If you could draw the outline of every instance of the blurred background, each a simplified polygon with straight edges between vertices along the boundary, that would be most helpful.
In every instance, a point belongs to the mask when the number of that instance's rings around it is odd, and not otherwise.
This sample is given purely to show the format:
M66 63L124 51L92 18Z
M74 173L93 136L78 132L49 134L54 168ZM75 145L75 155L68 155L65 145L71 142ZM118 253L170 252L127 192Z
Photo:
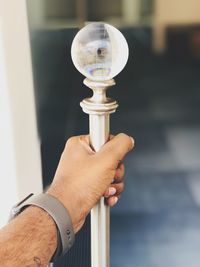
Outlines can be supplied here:
M72 41L79 28L87 21L105 21L119 28L126 38L130 49L129 61L122 73L116 79L117 85L107 93L121 104L116 113L111 116L111 125L112 133L125 132L136 138L136 150L129 155L126 161L126 190L119 203L111 212L111 267L200 267L200 101L200 0L59 0L27 0L34 80L38 125L41 142L43 177L43 184L45 188L51 181L66 139L70 136L88 132L88 119L79 106L79 101L92 94L82 83L84 77L80 75L71 62L70 50ZM90 267L90 219L88 218L84 227L78 236L76 244L69 254L57 262L55 266Z

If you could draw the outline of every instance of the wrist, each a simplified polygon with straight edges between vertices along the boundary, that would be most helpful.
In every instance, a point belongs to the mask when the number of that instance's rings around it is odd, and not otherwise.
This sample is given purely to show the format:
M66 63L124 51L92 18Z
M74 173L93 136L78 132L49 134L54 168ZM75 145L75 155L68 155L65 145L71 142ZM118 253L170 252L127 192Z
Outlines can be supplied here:
M73 194L73 191L69 190L63 190L54 185L52 185L48 190L46 193L58 199L64 206L68 212L71 218L73 227L74 233L77 233L80 229L83 223L84 219L85 216L83 211L82 210L82 206L79 202L77 196L76 198L76 194Z
M42 209L53 219L56 226L57 232L57 249L53 256L52 255L51 261L54 261L58 256L63 255L71 248L75 240L74 232L72 223L70 215L68 211L58 198L55 197L49 194L45 194L43 193L38 195L30 194L24 199L18 203L12 208L11 213L10 220L11 220L18 216L22 211L28 207L33 206L34 206L38 207ZM41 216L38 215L38 220ZM40 212L39 208L37 211Z
M48 246L49 254L48 252L49 257L48 262L52 256L55 252L57 247L58 242L58 238L57 229L56 225L53 219L46 211L39 207L30 205L32 206L27 207L16 219L20 218L22 215L24 218L28 218L27 221L31 221L34 222L40 218L39 220L42 222L41 225L45 222L45 227L46 231L48 234L49 242L47 248Z

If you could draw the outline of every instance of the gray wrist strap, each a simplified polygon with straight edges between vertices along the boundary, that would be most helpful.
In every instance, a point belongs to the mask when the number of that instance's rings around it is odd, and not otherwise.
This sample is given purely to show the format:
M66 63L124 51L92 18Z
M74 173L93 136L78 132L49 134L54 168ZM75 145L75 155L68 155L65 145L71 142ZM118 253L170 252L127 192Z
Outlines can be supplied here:
M65 254L72 246L75 240L75 236L74 233L71 219L69 214L67 210L64 206L58 199L54 197L49 194L39 194L41 195L33 196L24 203L26 205L34 205L39 207L46 211L53 219L54 220L59 231L61 241L62 245L62 254Z
M12 210L10 219L14 218L28 206L33 205L38 207L44 210L51 216L55 223L57 227L58 231L58 244L57 249L52 259L52 261L58 256L63 255L71 248L75 240L75 236L74 233L71 219L69 214L67 210L61 202L56 198L47 193L45 194L40 194L35 196L32 194L27 197L22 201L15 206Z

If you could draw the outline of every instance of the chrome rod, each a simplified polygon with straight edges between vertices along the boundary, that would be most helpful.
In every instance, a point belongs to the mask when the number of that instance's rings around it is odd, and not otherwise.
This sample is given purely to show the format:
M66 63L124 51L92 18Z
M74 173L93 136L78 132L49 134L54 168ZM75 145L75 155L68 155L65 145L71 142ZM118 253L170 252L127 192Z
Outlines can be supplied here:
M95 82L85 79L83 83L93 90L93 96L90 98L84 99L80 104L82 108L85 113L89 114L89 123L90 143L95 151L99 151L102 146L108 141L110 132L110 114L115 112L118 105L116 101L106 97L106 91L109 87L114 85L116 81L111 80L100 82ZM91 214L91 267L110 267L110 211L109 207L105 205L105 201L103 197L102 197L97 205L92 209Z
M121 32L112 26L102 22L95 22L89 24L78 32L73 41L71 50L72 60L77 70L85 76L84 84L93 90L93 96L89 98L84 99L80 104L84 112L90 115L90 140L94 150L98 151L105 143L109 137L109 114L114 113L118 105L116 101L111 99L106 96L106 90L115 84L114 77L121 72L127 63L129 50L127 42ZM109 267L109 252L110 248L109 235L109 208L105 206L104 199L103 197L91 212L91 245L92 267Z
M97 205L92 209L91 214L91 259L92 267L110 267L110 209L105 203L104 197L102 197ZM89 116L90 122L90 139L91 145L95 151L99 151L100 148L108 141L109 137L109 114L97 115L93 114Z

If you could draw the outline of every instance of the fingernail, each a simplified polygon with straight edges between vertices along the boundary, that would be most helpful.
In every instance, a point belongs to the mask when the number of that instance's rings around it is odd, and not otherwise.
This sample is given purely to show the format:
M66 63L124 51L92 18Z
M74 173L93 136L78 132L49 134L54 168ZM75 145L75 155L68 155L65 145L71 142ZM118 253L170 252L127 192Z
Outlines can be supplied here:
M114 206L118 201L118 197L113 197L113 201L112 206Z
M132 142L132 149L134 147L135 141L133 138L134 137L129 136Z
M116 193L116 188L112 187L110 187L109 189L109 193L110 197L111 195L115 195Z

